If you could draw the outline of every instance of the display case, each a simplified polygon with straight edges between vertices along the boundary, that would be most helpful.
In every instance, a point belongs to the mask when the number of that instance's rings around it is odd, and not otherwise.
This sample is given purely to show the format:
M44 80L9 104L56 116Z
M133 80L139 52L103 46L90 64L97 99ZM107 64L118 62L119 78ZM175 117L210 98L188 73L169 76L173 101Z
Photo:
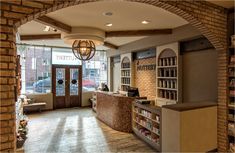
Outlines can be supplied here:
M132 55L133 54L129 53L127 54L122 54L121 57L121 90L123 91L127 91L129 87L133 85L133 72L132 72L133 70Z
M177 43L172 43L174 44L170 44L157 47L157 55L156 62L157 64L156 69L157 67L156 74L157 78L156 85L157 89L156 93L157 97L156 96L157 105L161 106L162 105L170 104L174 104L180 101L181 101L181 79L180 81L181 71L180 67L181 63L181 58L179 54L179 44Z
M229 83L228 89L229 91L228 96L229 101L228 102L228 121L228 147L230 152L235 152L235 117L235 54L234 45L233 47L229 47L229 53L228 72L228 77Z
M154 106L150 104L141 104L134 102L133 101L132 110L132 127L133 131L136 135L147 143L158 151L161 151L161 111L160 107Z
M20 55L17 55L16 60L16 87L15 91L16 89L15 93L16 91L15 97L16 95L16 99L17 101L17 97L20 95L21 91L21 86L22 88L21 81L21 68L20 59Z

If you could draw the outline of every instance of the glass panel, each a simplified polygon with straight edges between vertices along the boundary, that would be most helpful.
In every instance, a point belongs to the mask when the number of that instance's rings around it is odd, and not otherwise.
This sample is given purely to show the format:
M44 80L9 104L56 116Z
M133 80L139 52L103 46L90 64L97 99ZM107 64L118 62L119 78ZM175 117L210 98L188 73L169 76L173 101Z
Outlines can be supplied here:
M52 64L68 65L81 65L81 60L78 60L74 55L71 49L65 48L52 48Z
M17 54L21 56L21 69L22 89L21 91L23 94L28 93L26 94L33 93L47 93L51 92L51 48L47 47L42 47L23 45L17 45Z
M78 95L78 79L79 73L78 69L71 68L70 71L70 95Z
M65 68L56 68L56 96L64 96L65 94Z
M83 78L82 82L83 88L82 86L83 92L88 91L93 91L97 89L101 83L103 83L107 84L107 61L106 52L102 51L98 51L92 59L88 61L83 61Z

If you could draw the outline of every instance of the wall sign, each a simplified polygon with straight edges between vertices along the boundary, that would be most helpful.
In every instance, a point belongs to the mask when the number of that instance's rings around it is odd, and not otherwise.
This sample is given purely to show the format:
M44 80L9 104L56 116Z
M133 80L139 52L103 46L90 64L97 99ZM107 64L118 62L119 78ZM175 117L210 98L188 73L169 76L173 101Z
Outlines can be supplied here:
M145 71L156 70L156 64L152 64L148 65L137 65L137 71Z

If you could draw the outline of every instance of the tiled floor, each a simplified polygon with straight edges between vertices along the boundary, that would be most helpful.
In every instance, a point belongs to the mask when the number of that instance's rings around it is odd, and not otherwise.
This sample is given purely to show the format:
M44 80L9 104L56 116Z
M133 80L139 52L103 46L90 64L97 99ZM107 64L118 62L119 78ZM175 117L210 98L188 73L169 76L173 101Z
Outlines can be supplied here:
M112 129L100 121L96 119L93 112L88 108L84 108L80 109L76 108L70 109L64 109L53 111L44 112L36 114L28 115L30 121L28 125L29 130L28 133L28 138L25 143L24 146L25 153L53 152L80 153L117 152L155 152L146 144L137 138L135 135L127 133L119 132Z

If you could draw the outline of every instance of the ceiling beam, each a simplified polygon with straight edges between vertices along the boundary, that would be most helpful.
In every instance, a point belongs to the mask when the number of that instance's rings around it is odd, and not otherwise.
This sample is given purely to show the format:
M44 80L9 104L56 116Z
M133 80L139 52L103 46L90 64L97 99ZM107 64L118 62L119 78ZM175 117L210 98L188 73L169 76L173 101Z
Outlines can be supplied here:
M144 36L157 35L168 34L172 34L172 29L153 29L151 30L136 30L120 31L112 31L106 32L106 37L124 37L139 36Z
M58 21L46 16L42 16L34 20L36 21L43 24L50 26L58 30L69 33L71 32L72 27L59 21Z
M108 42L104 42L104 44L103 45L111 49L118 49L118 46L115 45Z
M61 39L61 35L59 34L42 34L38 35L20 35L20 40L24 41L25 40L37 40L52 39Z

